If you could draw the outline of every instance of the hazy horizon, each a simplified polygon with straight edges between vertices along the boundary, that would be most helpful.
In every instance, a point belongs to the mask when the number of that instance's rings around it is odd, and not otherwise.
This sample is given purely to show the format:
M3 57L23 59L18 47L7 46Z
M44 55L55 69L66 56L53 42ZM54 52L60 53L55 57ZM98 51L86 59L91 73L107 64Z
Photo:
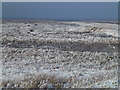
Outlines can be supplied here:
M5 19L23 19L40 20L109 20L113 21L118 19L118 3L116 2L3 2L2 7L2 18Z

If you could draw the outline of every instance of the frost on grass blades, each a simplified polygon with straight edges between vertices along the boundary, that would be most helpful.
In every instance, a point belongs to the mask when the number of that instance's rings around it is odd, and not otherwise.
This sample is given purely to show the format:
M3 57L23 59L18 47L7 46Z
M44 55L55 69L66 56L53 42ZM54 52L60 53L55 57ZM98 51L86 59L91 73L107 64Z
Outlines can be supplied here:
M3 20L2 27L2 35L0 39L2 50L3 55L2 56L3 65L2 70L3 70L2 75L3 83L2 81L1 87L6 88L55 88L110 88L117 88L118 86L117 80L118 74L117 76L118 67L117 58L118 60L117 51L117 46L119 37L117 33L118 31L118 27L117 23L113 23L103 22L105 23L96 22L64 21L50 21L30 20Z

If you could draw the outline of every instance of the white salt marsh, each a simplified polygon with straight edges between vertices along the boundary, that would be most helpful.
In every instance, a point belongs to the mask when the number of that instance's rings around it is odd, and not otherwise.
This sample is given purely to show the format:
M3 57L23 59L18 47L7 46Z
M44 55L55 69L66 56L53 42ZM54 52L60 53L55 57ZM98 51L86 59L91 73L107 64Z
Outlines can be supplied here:
M50 88L50 84L54 88L80 88L85 87L85 88L89 87L94 88L104 88L108 87L113 88L117 88L118 86L117 80L118 74L117 75L118 69L118 54L117 50L118 40L118 25L116 24L106 23L84 22L50 21L25 21L17 20L11 21L3 20L2 27L2 31L0 40L2 43L1 47L2 53L2 82L1 87L14 88L22 87L23 88L46 88L44 87ZM111 84L107 84L111 82L115 82L112 87ZM56 78L52 81L47 78ZM107 81L107 83L102 83Z

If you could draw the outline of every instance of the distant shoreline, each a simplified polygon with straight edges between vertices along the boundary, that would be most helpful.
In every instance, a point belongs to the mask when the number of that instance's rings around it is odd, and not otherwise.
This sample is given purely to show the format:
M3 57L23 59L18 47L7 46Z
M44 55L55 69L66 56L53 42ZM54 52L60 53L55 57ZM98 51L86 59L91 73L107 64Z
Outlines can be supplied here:
M50 19L50 20L45 19L47 20L43 19L45 20L40 19L36 20L38 19L2 19L2 21L23 21L24 23L24 21L37 22L41 21L45 22L49 22L53 21L51 22L58 21L62 22L60 21L65 22L87 22L90 23L88 22L99 23L107 23L114 24L118 24L118 20L54 20Z

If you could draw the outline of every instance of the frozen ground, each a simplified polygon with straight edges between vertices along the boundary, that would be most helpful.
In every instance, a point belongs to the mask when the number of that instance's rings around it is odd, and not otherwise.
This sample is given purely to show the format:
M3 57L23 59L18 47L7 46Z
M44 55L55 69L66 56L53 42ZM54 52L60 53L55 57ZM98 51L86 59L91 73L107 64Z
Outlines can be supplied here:
M81 22L51 21L31 21L13 20L15 21L7 20L3 20L1 37L0 40L2 42L1 46L2 54L2 82L1 86L9 88L15 87L34 88L49 88L53 87L58 88L88 88L86 87L93 88L118 88L118 62L117 64L118 56L117 47L119 35L118 37L118 25L114 23L105 23L85 22Z

